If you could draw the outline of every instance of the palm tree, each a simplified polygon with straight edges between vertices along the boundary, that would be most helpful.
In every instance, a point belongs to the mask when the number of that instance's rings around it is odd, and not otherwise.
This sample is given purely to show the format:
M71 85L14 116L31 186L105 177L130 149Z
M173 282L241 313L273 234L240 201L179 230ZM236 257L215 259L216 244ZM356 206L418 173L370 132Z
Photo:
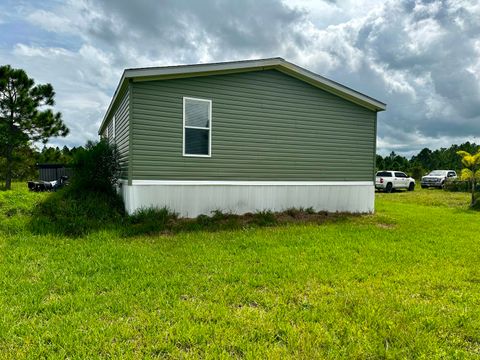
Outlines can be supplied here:
M476 183L477 177L480 177L480 151L476 154L471 154L465 151L457 151L457 154L462 157L462 164L464 165L464 169L462 169L461 176L462 179L469 180L471 183L471 206L473 207L476 202L475 193Z

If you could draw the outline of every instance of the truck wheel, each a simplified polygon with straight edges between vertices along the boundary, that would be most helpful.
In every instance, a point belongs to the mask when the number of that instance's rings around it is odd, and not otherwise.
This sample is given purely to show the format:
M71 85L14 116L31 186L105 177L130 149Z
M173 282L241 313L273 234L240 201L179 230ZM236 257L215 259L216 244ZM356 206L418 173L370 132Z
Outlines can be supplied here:
M408 191L414 191L415 185L416 184L412 182L409 184Z
M428 186L422 185L421 184L421 188L424 189L428 188Z
M393 188L392 183L387 183L386 187L385 188L385 192L387 193L391 193Z

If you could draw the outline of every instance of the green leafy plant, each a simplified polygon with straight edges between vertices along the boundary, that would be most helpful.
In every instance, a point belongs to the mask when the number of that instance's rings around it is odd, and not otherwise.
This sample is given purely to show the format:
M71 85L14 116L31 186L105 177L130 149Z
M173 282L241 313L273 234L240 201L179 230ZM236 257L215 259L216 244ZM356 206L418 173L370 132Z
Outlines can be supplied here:
M478 178L480 178L480 150L477 154L472 154L465 151L458 151L457 154L461 156L464 168L461 173L461 179L464 180L470 181L471 187L471 207L475 206L476 202L476 183Z

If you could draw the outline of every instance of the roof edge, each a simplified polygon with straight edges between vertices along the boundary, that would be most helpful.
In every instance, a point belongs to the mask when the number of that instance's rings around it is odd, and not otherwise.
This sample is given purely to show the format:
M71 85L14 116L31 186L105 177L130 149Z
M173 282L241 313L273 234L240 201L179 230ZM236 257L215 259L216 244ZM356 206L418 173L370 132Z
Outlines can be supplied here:
M173 78L177 76L199 76L220 73L225 73L274 68L324 90L332 93L356 104L377 112L386 110L386 104L382 102L334 81L312 72L295 64L289 62L280 57L262 59L212 63L140 68L130 68L124 70L111 101L100 126L98 133L100 136L105 126L108 118L126 81L135 80L147 80L151 79L160 80L164 77Z

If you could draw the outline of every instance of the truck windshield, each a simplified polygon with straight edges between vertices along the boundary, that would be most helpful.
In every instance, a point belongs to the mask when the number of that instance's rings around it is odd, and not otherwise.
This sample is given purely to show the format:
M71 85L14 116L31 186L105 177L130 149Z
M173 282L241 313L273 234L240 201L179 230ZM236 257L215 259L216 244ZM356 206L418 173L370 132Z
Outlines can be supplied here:
M436 170L431 172L427 175L432 176L444 176L446 175L446 171L445 171Z

